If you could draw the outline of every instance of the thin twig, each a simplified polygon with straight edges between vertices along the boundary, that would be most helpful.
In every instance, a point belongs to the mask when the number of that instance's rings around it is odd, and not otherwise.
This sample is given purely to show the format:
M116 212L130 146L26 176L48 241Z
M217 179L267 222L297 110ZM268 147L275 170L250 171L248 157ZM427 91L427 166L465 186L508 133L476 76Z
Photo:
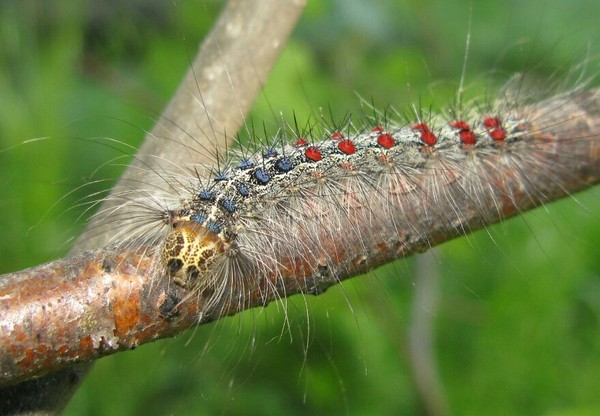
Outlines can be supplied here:
M411 310L411 319L409 327L408 344L412 371L414 375L415 384L427 415L432 416L442 416L450 414L443 384L439 376L435 348L435 324L439 300L439 272L434 253L430 252L418 258L416 277L414 298Z

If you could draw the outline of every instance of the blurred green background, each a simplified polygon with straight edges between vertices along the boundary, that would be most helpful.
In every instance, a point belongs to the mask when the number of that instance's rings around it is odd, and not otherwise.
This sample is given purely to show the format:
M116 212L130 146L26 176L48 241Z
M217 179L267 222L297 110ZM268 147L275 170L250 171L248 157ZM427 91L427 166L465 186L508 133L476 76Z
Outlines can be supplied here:
M0 4L0 183L1 272L13 271L63 256L89 216L90 202L109 189L127 162L121 150L108 145L100 138L109 136L137 147L176 87L199 43L214 21L223 2L210 1L58 0L54 1L5 1ZM353 279L315 298L292 297L285 310L279 304L255 310L132 351L100 360L66 410L68 415L167 414L423 414L424 407L410 368L407 339L418 266L412 258L381 268L371 275ZM442 246L435 251L440 297L435 319L437 367L452 414L600 415L600 246L599 189L594 189ZM282 111L289 120L294 112L301 121L331 106L335 117L361 113L359 96L382 107L391 105L403 113L412 101L436 108L452 103L465 60L465 45L470 26L471 39L466 74L469 95L489 96L516 71L526 70L531 79L562 79L571 69L597 87L599 6L597 0L472 1L472 7L460 0L362 2L358 0L312 1L255 108L252 118L275 130ZM589 59L585 73L579 64Z

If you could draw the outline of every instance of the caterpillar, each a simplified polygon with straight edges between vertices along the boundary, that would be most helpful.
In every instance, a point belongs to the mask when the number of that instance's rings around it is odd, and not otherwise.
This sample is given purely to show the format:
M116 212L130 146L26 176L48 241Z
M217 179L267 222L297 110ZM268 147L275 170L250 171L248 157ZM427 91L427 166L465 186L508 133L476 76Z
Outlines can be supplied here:
M423 117L425 120L420 120L413 113L412 116L413 116L410 123L401 121L395 126L391 123L385 123L385 131L393 131L397 128L403 138L410 129L410 136L414 138L414 146L426 147L420 138L422 132L427 132L423 129L415 129L420 123L422 121L428 126L428 130L435 133L437 137L441 131L446 131L453 140L449 142L456 150L457 154L462 155L467 153L460 142L461 131L474 132L479 143L483 142L490 146L492 150L495 143L487 141L490 139L489 134L485 126L484 120L486 116L493 116L495 112L486 111L490 109L485 110L476 115L467 116L463 114L455 119L454 117L448 115L441 120L435 120L431 119L427 116ZM346 138L351 137L354 139L357 135L365 138L371 134L369 130L379 125L376 123L369 124L365 123L364 129L360 126L355 128L343 122L339 129L330 129L326 132L322 134L316 134L317 138L309 138L309 144L321 143L321 139L328 140L322 143L336 143L332 141L328 141L332 138L325 136L329 136L339 130ZM187 196L187 200L193 205L196 191L201 191L203 186L194 185L194 188L186 189ZM186 197L182 198L178 195L173 201L170 201L171 206L166 209L162 206L164 212L176 211L178 210L177 206L181 201L181 199L186 199ZM465 121L469 127L469 129L460 129L452 128L449 123L453 122L458 120ZM170 231L169 229L174 223L166 221L162 227L161 232L163 236ZM501 114L500 120L504 128L504 124L511 125L510 117L506 117L506 114ZM363 325L362 324L359 332L365 335L368 331L370 334L370 330ZM528 130L523 130L521 131L509 128L508 131L519 134L525 134ZM258 161L262 161L262 148L254 158ZM349 377L347 376L339 376L339 380L343 380L346 381L346 386L351 386L347 381ZM509 137L509 141L513 140L515 144L519 142L516 136L506 136ZM301 390L307 390L312 393L307 396L309 397L317 395L309 388L307 387ZM210 182L215 178L210 177L204 180ZM350 397L353 393L345 393L346 397ZM474 292L481 293L482 291L476 288ZM188 386L191 381L187 381L183 386ZM397 140L401 143L410 143L410 141L404 142L401 140ZM320 148L327 145L323 144L315 147ZM186 285L186 281L180 281L181 284ZM154 220L156 224L160 224L160 221ZM192 230L192 234L196 234L196 230ZM359 143L365 143L364 141L358 140ZM473 283L468 283L465 285L469 286ZM180 386L181 390L185 390L185 388ZM270 163L269 159L264 163ZM230 169L230 173L236 170ZM220 172L212 172L213 175ZM244 366L240 365L240 368L244 369ZM485 151L485 146L483 146L483 151ZM405 266L395 266L401 268ZM381 276L379 280L384 280ZM372 365L367 366L372 369ZM290 141L293 145L294 140ZM345 296L351 296L346 293ZM349 391L354 391L353 389L349 389ZM276 144L280 144L277 140ZM306 353L308 357L310 353ZM202 360L202 362L206 362L206 360ZM190 377L189 373L185 373ZM405 291L408 288L404 287ZM308 300L304 302L311 302ZM361 136L362 133L365 136ZM446 137L443 134L442 137ZM310 146L307 146L304 150Z
M458 119L442 124L426 123L418 121L401 126L373 126L370 131L350 132L351 124L343 130L329 132L324 140L311 142L295 133L295 143L264 148L257 154L243 155L207 179L192 176L190 185L182 177L177 181L192 193L178 209L166 209L159 215L171 230L161 247L161 257L168 275L178 284L206 298L206 311L218 306L235 304L238 311L252 304L247 301L255 291L291 291L279 270L288 268L308 281L300 284L304 293L320 293L329 283L319 283L330 275L335 279L356 273L353 269L366 270L383 261L413 250L415 239L424 250L434 244L431 231L432 224L447 224L461 233L469 224L468 215L452 206L459 198L453 191L477 195L471 206L465 206L463 211L476 211L480 217L487 210L509 212L516 204L520 187L537 204L544 201L527 186L527 177L532 170L554 182L550 165L535 159L551 159L550 152L538 143L531 130L544 130L516 114L506 114L504 121L493 113L479 118ZM501 182L494 171L501 175L511 172L514 186L498 191ZM257 293L266 300L274 297L268 293ZM133 229L123 233L131 235L137 227L133 221ZM353 241L360 241L359 247L351 248ZM447 189L454 182L457 190Z

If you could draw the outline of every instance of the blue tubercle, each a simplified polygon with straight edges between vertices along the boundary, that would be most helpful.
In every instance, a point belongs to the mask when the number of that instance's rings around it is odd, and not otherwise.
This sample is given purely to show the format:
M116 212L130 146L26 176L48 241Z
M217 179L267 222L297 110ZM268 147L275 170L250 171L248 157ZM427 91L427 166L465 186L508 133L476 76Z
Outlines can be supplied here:
M249 188L243 183L239 182L237 182L236 181L235 186L238 192L242 197L246 197L249 196L250 192Z
M203 225L206 220L207 220L208 216L205 212L199 211L190 216L191 220L200 224Z
M203 201L209 201L214 200L215 196L214 192L210 190L206 189L202 189L198 194L198 198Z
M282 157L275 162L275 168L279 171L283 173L285 173L291 171L294 167L292 162L287 158L286 157Z
M262 168L258 168L253 174L254 178L258 181L258 183L262 185L266 185L270 180L270 176L266 170Z
M207 229L215 233L215 234L219 234L222 230L223 225L219 222L211 220L209 220L204 224Z
M236 207L233 201L229 199L222 199L220 202L221 206L229 213L233 213L236 211Z

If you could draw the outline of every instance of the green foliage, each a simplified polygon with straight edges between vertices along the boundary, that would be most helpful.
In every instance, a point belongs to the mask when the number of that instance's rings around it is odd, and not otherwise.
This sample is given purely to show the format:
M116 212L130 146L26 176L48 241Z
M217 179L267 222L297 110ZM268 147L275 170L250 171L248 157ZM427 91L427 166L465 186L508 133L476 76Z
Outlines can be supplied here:
M31 266L65 254L69 237L76 237L89 213L79 200L110 188L127 162L128 147L109 144L101 137L110 137L137 146L178 84L199 41L214 21L221 3L210 1L146 2L6 1L0 7L0 149L2 229L0 270L4 272ZM130 352L100 360L68 408L67 414L413 414L423 411L408 362L407 331L417 264L405 259L334 288L318 298L292 297L285 311L280 304L248 312ZM442 297L435 317L438 367L451 407L456 414L518 414L583 415L600 413L600 283L598 193L595 189L445 245L435 251ZM576 5L558 0L472 2L448 1L412 2L312 1L251 116L274 131L282 113L290 121L294 112L301 122L332 110L337 118L364 112L357 95L382 107L390 105L403 114L411 101L438 108L453 102L463 67L467 34L472 35L466 67L468 94L486 96L516 71L527 70L533 79L557 78L590 57L589 74L597 70L597 16L600 9L594 0L577 0Z

